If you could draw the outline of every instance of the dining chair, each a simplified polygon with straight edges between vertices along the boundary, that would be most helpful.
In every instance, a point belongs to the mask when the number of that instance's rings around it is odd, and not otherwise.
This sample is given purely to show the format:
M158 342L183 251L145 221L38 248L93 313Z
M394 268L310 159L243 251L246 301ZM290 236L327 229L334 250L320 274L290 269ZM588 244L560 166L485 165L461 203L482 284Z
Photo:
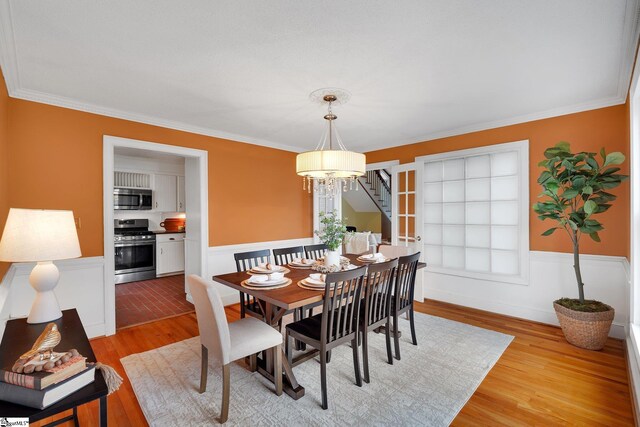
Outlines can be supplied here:
M302 258L305 256L304 247L302 246L298 246L294 247L276 249L273 249L273 253L276 265L285 265L292 261L293 259L298 258Z
M382 253L386 258L395 258L412 254L411 248L406 246L388 245L380 245L378 248L378 252Z
M414 293L415 287L417 266L420 258L420 251L414 254L401 257L398 260L394 290L394 295L392 299L391 315L393 318L393 331L395 346L395 356L397 360L401 360L398 329L399 323L398 324L399 316L403 313L408 313L410 323L412 339L412 344L417 345L414 317Z
M326 244L317 244L315 245L308 245L304 247L306 258L315 260L319 258L323 257L328 248Z
M263 249L265 250L249 251L250 252L235 253L234 256L237 272L243 272L259 265L259 264L269 262L270 254L270 249ZM264 314L262 308L257 300L249 295L240 291L240 312L241 318L245 318L247 314L262 320L264 318Z
M188 275L187 282L194 302L201 345L201 375L199 393L206 392L209 356L213 358L217 365L222 365L223 374L222 403L220 418L220 423L225 423L228 417L230 389L230 367L232 362L248 356L253 358L257 352L268 350L273 351L275 392L278 396L282 395L282 335L266 323L251 317L228 323L221 298L214 284L196 275Z
M370 383L368 348L368 333L380 327L385 326L387 357L389 364L393 364L393 357L391 347L390 318L394 280L398 263L397 258L386 262L371 264L368 269L365 287L364 305L361 308L361 329L363 357L364 379L366 383Z
M362 381L359 362L358 345L359 318L363 285L367 267L363 266L358 269L326 274L322 313L301 320L287 325L286 332L285 346L288 360L292 364L292 348L291 339L296 339L318 350L320 355L322 401L322 409L328 409L327 384L326 372L328 351L338 346L350 342L353 350L354 371L357 385L362 387Z

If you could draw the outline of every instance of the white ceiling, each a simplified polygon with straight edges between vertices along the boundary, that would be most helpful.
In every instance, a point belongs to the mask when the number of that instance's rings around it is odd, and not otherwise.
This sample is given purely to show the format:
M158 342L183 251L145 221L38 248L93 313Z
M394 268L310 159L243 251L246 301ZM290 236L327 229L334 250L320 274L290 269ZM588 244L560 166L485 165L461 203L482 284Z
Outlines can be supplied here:
M228 2L205 0L176 1L172 0L0 0L0 61L11 96L200 133L298 151L314 148L322 133L324 109L308 100L308 93L326 86L343 87L352 93L351 102L336 108L339 129L347 148L364 151L622 103L626 97L637 38L637 0L462 0L348 1L252 0Z

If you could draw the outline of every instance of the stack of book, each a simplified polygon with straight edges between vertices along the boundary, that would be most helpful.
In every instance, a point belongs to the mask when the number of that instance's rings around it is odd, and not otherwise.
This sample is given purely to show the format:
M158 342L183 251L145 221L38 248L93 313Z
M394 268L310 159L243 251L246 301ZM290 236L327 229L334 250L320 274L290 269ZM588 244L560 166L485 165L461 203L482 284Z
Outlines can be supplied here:
M70 394L91 383L95 380L95 365L87 365L85 357L80 356L72 357L67 362L55 367L52 371L35 371L29 374L12 372L11 367L20 354L8 355L13 352L0 352L0 400L6 401L34 408L43 409L61 400Z

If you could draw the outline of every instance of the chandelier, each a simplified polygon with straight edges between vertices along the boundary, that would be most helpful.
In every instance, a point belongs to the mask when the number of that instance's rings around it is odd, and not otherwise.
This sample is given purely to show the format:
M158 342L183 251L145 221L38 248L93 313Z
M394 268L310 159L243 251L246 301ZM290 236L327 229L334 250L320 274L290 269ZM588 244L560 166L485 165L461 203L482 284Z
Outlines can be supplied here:
M364 154L353 152L346 149L338 133L334 123L337 117L332 111L332 104L343 104L349 99L349 93L343 90L332 88L328 89L320 89L311 93L310 97L313 101L317 101L328 104L328 111L324 118L328 123L318 144L314 150L298 154L296 160L296 173L303 177L303 190L313 191L322 197L332 198L338 195L341 189L345 191L352 188L359 189L356 180L359 176L364 175L366 167L366 159Z

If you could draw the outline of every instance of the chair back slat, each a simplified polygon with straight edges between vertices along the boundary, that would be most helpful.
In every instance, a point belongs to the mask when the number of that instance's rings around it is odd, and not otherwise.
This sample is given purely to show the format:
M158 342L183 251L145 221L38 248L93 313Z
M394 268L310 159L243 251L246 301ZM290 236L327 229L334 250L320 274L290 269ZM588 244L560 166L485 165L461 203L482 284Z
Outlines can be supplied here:
M263 263L269 262L270 254L270 249L261 250L239 253L234 254L235 263L236 263L237 272L241 272L246 271Z
M371 325L379 321L388 317L390 309L392 295L394 287L394 278L398 264L398 259L394 259L383 263L377 263L369 265L365 287L365 313L367 325Z
M295 247L273 249L273 253L276 265L285 265L292 261L296 258L304 258L304 246L297 246Z
M319 258L323 257L328 248L327 245L323 244L319 244L315 245L308 245L304 247L306 258L315 260Z
M396 283L394 292L395 302L395 310L398 311L412 304L414 296L415 284L417 267L420 256L420 252L415 254L401 257L398 260L398 264L396 278Z
M327 274L325 281L326 282L321 323L321 337L326 337L326 345L339 339L357 332L363 284L367 269L368 267L364 266L357 269L341 272Z

